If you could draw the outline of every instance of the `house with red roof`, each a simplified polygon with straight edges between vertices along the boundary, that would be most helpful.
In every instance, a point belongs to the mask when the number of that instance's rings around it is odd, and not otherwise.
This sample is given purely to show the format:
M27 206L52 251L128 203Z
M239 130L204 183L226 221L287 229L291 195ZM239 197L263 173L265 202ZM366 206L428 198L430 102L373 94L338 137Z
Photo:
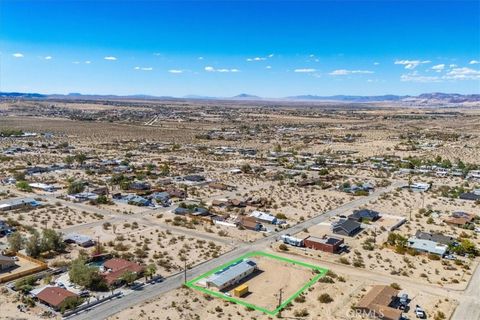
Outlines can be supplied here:
M79 299L78 295L72 292L62 288L50 286L45 288L36 295L37 299L40 301L58 311L68 299Z
M129 271L135 273L139 278L143 274L144 270L144 266L131 261L119 258L114 258L106 261L102 266L107 270L103 275L108 285L112 285L119 284L122 280L123 274Z

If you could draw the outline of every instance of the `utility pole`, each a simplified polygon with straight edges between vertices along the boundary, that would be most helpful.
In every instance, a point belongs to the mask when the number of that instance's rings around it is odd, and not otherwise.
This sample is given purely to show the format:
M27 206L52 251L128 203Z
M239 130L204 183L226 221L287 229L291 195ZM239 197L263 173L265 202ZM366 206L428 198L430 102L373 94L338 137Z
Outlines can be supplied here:
M283 288L280 288L279 290L278 299L279 297L277 309L278 308L281 306L282 302L282 300ZM279 316L280 318L281 316L281 309L278 314Z
M100 236L97 236L97 240L96 253L98 255L100 255L101 251L100 253Z
M187 260L185 257L184 264L184 282L186 285L187 281Z

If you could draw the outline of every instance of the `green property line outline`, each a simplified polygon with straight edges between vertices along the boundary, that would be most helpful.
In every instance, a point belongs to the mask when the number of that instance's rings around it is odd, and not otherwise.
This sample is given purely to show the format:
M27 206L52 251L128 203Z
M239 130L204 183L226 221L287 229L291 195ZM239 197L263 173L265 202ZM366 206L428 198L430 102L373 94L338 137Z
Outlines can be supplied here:
M328 269L324 268L318 266L295 260L271 254L259 251L254 251L245 254L227 263L205 273L189 281L185 285L188 287L213 296L232 302L242 305L246 307L260 311L269 315L275 316L278 313L294 299L303 293L307 289L315 283L328 272ZM287 299L273 311L232 297L227 296L223 293L212 291L194 284L200 280L207 277L239 261L256 256L262 256L298 265L320 272L300 288L300 289Z

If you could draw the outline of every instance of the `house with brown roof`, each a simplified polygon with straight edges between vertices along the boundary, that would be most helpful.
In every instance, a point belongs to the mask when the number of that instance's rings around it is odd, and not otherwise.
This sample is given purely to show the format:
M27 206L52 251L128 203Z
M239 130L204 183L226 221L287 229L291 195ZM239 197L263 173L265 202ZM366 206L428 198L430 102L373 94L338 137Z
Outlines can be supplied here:
M260 231L263 229L263 225L258 222L257 221L255 218L248 216L243 216L239 218L239 220L238 224L244 228L249 230Z
M143 274L144 268L143 266L134 262L127 260L118 258L114 258L106 261L103 266L107 271L103 275L108 285L113 285L121 283L123 275L127 272L131 272L135 273L139 278Z
M49 286L39 292L36 296L38 300L51 307L56 310L60 309L63 305L68 299L79 299L78 295L72 292L62 288L58 287Z
M395 298L398 296L399 291L395 289L390 286L382 285L376 285L356 304L355 309L360 310L366 314L377 317L383 320L400 320L402 316L402 311L394 308L390 306Z
M453 212L451 216L445 219L444 220L445 223L452 225L459 226L463 226L469 224L473 222L475 218L475 216L476 215L463 212Z

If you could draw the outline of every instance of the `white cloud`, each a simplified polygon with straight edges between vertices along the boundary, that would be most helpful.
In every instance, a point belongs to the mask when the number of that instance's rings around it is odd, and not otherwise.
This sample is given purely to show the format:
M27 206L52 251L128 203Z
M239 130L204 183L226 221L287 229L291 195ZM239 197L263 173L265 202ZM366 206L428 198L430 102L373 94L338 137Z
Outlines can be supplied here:
M25 56L21 53L15 53L11 55L14 57L17 58L22 58Z
M44 59L46 60L50 60L54 58L51 56L45 56Z
M399 65L404 65L405 69L409 69L410 70L415 69L418 65L423 64L427 64L432 62L429 60L422 60L424 61L416 60L396 60L394 63L394 64Z
M329 75L336 76L341 76L353 74L371 74L375 73L373 71L365 70L355 70L337 69L339 70L335 70L329 73Z
M240 72L240 70L235 68L227 69L229 68L221 68L217 69L211 66L208 66L204 68L205 71L210 72L228 73L231 72L231 73L235 73Z
M137 66L133 68L136 70L145 71L151 71L154 69L151 67L141 67Z
M378 62L375 62L372 64L376 66L379 65L381 64Z
M477 70L466 67L462 67L460 68L454 68L449 71L443 78L449 80L480 80L480 70Z
M264 61L267 59L263 57L255 57L253 58L248 58L245 60L249 62L256 61Z
M83 63L87 64L91 64L91 61L88 60Z
M298 68L300 69L295 69L294 72L299 73L311 73L316 72L316 69L312 68Z
M80 62L78 61L74 61L71 63L76 64L80 64Z
M468 63L471 64L479 64L480 62L480 61L476 60L472 60Z
M414 72L407 74L401 75L400 80L404 82L419 82L423 83L430 82L437 82L441 81L439 77L437 76L427 76L419 75L418 72L414 71Z
M104 59L107 60L111 61L115 61L118 59L116 57L112 56L105 56Z
M266 60L275 56L274 55L273 53L271 54L270 54L264 57L259 57L259 56L251 58L247 58L246 61L251 62L265 61Z
M175 74L179 74L183 73L183 70L175 69L171 69L167 71L170 73Z
M455 68L458 66L455 64L450 64L449 67L451 68Z
M204 58L205 57L202 56L198 57L198 60L204 60Z
M272 69L272 66L269 65L264 68L268 69Z
M430 69L437 71L438 72L440 72L445 69L445 64L439 64L434 66Z

